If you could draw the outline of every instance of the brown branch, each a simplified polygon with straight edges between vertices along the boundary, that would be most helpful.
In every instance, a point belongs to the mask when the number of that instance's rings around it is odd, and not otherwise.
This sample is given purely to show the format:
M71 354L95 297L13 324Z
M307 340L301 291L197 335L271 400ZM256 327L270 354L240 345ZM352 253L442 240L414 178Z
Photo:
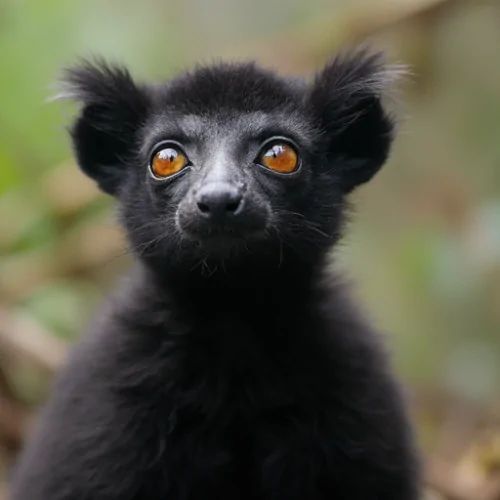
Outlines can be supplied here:
M28 420L28 412L14 390L5 370L5 364L0 355L0 444L5 451L5 455L14 455L18 451L22 444Z
M475 492L465 491L456 483L452 467L445 463L434 459L428 461L425 481L428 486L449 500L478 500L478 497L473 496Z
M500 500L500 475L496 474L487 480L482 485L474 486L462 483L461 479L455 472L452 466L441 461L432 458L428 460L427 465L425 483L432 489L443 496L448 500Z
M404 21L422 14L431 14L449 6L455 5L459 0L379 0L375 2L371 0L367 0L353 7L352 3L343 8L335 8L318 19L300 25L277 36L265 38L251 44L228 49L225 55L230 58L254 58L258 53L259 59L262 63L280 67L281 70L294 72L297 68L302 69L308 68L320 60L330 56L332 49L350 43L358 43Z
M7 376L5 368L5 363L3 359L0 352L0 395L15 401L19 402L16 394L11 385L10 381Z
M7 490L4 488L0 487L0 500L9 500L8 493L7 495Z
M25 433L29 424L30 417L24 407L0 395L0 441L2 444L9 452L14 453L19 449L24 439Z
M483 500L500 500L500 475L497 475L489 481L485 488Z

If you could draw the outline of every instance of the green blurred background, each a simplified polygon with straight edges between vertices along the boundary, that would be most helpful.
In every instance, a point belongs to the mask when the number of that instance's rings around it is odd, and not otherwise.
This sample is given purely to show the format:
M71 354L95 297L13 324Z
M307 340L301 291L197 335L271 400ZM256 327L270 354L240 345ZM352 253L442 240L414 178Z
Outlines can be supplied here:
M354 195L357 206L347 238L337 253L338 264L346 268L369 312L387 334L398 372L415 397L414 416L425 451L454 463L470 452L470 442L477 443L476 432L496 426L500 390L500 3L496 1L438 0L237 0L132 1L0 0L0 412L0 456L4 471L17 451L32 414L47 395L48 383L63 356L66 343L75 342L102 296L129 265L121 233L113 218L112 200L100 194L74 165L65 128L75 111L71 104L44 102L54 93L53 85L62 67L74 62L77 56L99 54L127 64L136 79L163 79L195 63L223 59L255 59L284 73L310 74L341 47L367 40L387 51L391 62L409 64L411 73L393 95L404 119L392 158L375 180ZM489 430L489 458L500 465L500 452Z

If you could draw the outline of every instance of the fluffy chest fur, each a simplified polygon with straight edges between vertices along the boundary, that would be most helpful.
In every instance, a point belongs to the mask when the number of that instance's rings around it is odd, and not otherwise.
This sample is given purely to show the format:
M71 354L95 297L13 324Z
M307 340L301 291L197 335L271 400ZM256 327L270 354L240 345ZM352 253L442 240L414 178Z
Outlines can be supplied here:
M328 286L306 291L316 299L289 307L286 303L290 290L270 297L241 294L191 295L192 304L184 313L172 305L168 307L157 291L133 281L131 289L111 306L97 333L89 335L86 349L94 354L94 372L89 372L88 362L82 365L81 377L99 380L99 400L113 401L117 411L113 425L119 449L126 448L147 465L141 470L140 495L151 495L148 484L162 485L166 498L196 498L202 494L209 498L325 498L344 498L345 480L354 481L355 472L345 465L352 462L370 474L397 474L414 466L413 462L392 462L408 444L400 407L392 405L399 391L386 371L384 358L375 335L359 318L350 314L351 306L340 287ZM79 359L88 359L89 355L80 354L71 365L73 374L79 373ZM350 487L349 498L356 498L357 485ZM196 307L199 315L193 319L189 312L190 307ZM301 295L300 287L293 294Z

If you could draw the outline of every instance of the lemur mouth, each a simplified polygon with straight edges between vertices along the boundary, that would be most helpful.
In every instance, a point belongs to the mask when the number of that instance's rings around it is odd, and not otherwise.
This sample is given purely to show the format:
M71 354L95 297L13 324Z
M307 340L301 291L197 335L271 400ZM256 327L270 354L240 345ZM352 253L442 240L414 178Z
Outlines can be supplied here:
M232 255L239 254L243 252L251 252L255 243L264 242L268 236L267 227L267 221L263 221L258 224L230 223L218 223L210 222L196 218L183 218L178 216L176 222L177 229L182 236L184 242L195 247L200 254L217 258L225 259Z
M209 228L202 230L193 231L180 228L181 234L187 240L196 243L197 246L207 251L230 250L237 247L248 245L249 243L265 239L267 234L265 228L259 229L252 229L228 227L220 227L216 228Z

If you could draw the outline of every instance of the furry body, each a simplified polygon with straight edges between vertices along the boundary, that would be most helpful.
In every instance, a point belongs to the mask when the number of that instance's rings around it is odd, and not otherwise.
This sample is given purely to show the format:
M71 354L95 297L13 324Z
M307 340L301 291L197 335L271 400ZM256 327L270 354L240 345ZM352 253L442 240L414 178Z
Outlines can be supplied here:
M383 70L377 57L360 52L329 64L312 84L282 79L250 64L200 68L163 85L137 87L126 72L104 66L86 66L69 73L69 92L85 105L71 132L79 165L103 190L118 197L121 219L138 259L129 277L101 311L60 375L13 475L11 500L190 500L199 499L416 500L418 496L418 462L403 400L377 335L352 302L345 287L327 271L327 254L341 235L347 195L358 185L369 180L386 160L392 138L392 122L382 108L379 92ZM197 212L196 197L207 183L220 188L236 182L242 187L243 210L216 223ZM300 155L300 168L291 175L278 175L253 164L263 139L283 136L292 141ZM182 144L192 164L182 174L165 181L147 177L148 159L154 145L165 139Z

